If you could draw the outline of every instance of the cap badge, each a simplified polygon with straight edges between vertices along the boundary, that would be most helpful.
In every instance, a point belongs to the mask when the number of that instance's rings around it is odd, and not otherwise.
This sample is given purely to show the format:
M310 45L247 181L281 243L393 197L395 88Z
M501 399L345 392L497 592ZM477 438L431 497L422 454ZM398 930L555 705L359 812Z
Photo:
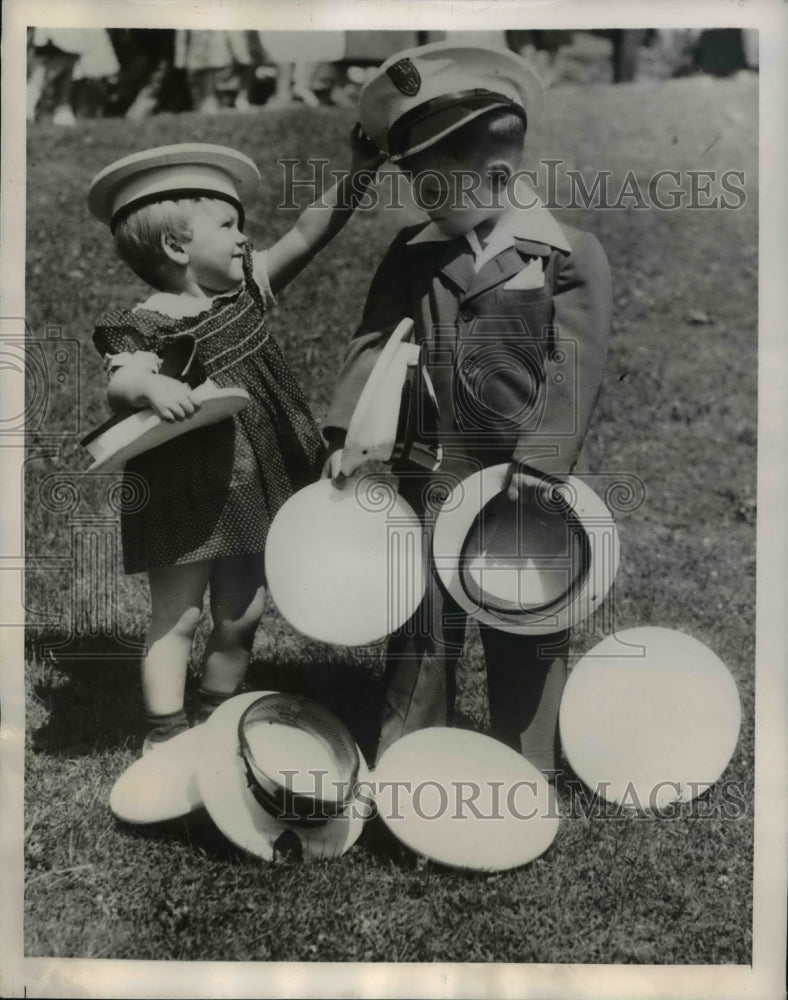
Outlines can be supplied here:
M406 96L412 97L418 94L421 84L421 78L418 69L411 59L406 57L391 65L386 72L398 90Z

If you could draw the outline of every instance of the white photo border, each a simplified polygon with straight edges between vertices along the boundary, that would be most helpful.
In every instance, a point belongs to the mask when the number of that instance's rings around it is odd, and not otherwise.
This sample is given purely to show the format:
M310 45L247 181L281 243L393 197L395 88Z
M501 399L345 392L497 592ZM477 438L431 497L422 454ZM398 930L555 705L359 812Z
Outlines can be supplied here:
M391 997L683 997L769 1000L784 993L786 869L786 627L788 543L785 512L788 507L786 441L788 386L786 268L788 261L786 194L786 67L788 4L775 0L696 0L694 4L567 0L558 5L530 2L423 2L403 4L400 0L312 0L296 4L278 0L173 0L165 3L95 0L8 0L3 4L2 73L2 202L0 206L2 312L6 316L25 316L25 107L26 25L149 27L333 29L342 28L484 28L543 27L571 29L615 27L746 27L760 30L760 211L758 557L754 923L752 966L474 965L444 964L193 963L24 958L22 941L24 720L23 629L5 626L1 637L0 822L0 995L128 997L320 997L324 996ZM2 530L12 545L22 523L21 467L9 448L2 448ZM0 574L0 599L5 610L19 605L16 574Z

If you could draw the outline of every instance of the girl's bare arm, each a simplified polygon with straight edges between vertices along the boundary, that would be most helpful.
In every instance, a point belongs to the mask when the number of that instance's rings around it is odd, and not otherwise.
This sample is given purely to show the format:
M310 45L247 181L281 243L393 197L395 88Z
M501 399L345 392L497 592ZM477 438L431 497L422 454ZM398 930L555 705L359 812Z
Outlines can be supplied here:
M337 235L349 220L375 176L375 171L386 157L361 132L360 126L356 124L351 135L352 162L349 173L301 214L292 229L267 251L267 270L271 288L274 293L283 288Z

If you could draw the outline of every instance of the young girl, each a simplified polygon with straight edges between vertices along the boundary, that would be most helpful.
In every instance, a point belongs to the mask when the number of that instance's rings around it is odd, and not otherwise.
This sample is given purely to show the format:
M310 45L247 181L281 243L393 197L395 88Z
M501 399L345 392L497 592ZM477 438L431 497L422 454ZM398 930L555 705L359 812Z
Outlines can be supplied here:
M318 477L323 459L323 443L302 391L264 321L275 295L344 227L382 159L355 128L352 140L354 161L347 177L301 214L294 227L265 253L254 253L243 231L243 200L260 180L255 164L232 149L202 144L162 147L116 161L93 179L88 200L92 213L111 227L119 256L155 291L134 309L106 313L99 318L93 338L109 374L108 401L115 412L150 406L166 421L186 420L197 408L190 389L208 377L219 386L245 388L251 402L236 416L182 435L127 462L126 473L145 494L139 510L121 515L125 572L148 572L152 612L142 670L142 688L149 731L142 752L188 728L183 702L188 661L207 588L214 627L207 644L195 721L199 722L242 685L264 601L263 553L267 530L276 511L292 493Z

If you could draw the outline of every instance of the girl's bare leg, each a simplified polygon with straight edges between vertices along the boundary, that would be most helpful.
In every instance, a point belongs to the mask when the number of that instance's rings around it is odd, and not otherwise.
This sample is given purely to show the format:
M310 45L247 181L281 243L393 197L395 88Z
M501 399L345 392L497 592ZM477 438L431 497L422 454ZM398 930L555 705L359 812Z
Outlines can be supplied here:
M152 615L147 635L147 654L142 665L142 687L146 713L151 729L146 745L160 741L176 734L187 726L184 713L184 696L188 662L194 636L201 616L203 600L212 565L211 560L185 565L160 568L149 571Z
M202 704L197 715L205 718L214 706L237 692L243 681L249 664L255 632L263 613L265 593L263 555L257 554L215 560L210 576L210 596L213 630L207 643L205 663L200 692Z

